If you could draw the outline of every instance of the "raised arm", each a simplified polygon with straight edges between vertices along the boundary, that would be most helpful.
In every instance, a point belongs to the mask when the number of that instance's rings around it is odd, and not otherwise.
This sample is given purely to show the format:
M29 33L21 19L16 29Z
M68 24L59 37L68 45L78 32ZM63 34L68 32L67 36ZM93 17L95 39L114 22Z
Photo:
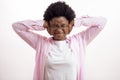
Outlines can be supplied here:
M85 41L87 45L88 44L89 44L100 32L104 27L106 23L106 19L102 17L81 17L83 18L76 19L75 27L76 26L81 26L82 25L87 27L88 28L80 33L80 34Z
M28 20L24 20L26 21L20 21L12 24L12 26L15 32L24 40L32 47L35 49L36 49L36 45L38 41L38 38L41 36L37 34L32 32L31 30L35 30L40 31L38 30L42 30L46 29L43 27L44 21L40 20L36 21Z

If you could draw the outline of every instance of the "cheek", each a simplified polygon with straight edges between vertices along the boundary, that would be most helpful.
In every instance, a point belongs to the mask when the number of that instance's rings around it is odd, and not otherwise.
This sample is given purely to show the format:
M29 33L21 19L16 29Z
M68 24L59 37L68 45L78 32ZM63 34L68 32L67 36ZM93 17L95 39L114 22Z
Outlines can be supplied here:
M51 35L55 34L52 32L55 32L51 29L47 29L48 33Z
M69 34L71 30L68 28L65 30L66 34Z
M73 27L71 25L68 30L69 30L68 33L70 33L72 31Z
M51 35L53 34L50 28L47 28L47 32Z

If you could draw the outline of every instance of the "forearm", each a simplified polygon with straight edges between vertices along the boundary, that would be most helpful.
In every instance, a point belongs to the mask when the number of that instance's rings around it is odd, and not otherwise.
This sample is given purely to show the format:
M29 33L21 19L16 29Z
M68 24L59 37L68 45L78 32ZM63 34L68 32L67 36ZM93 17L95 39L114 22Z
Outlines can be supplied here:
M106 23L106 19L102 17L83 17L75 19L75 26L79 27L80 26L85 26L89 28L90 27L91 27L95 26L99 28L103 28L104 27Z
M97 27L101 29L105 26L107 20L103 17L84 17L86 18L83 17L81 21L81 25L88 27Z
M44 21L40 20L36 21L28 20L24 20L26 21L20 21L12 24L12 28L13 27L15 31L22 31L35 30L39 31L40 30L44 30L43 23L44 25Z
M36 21L26 20L24 21L20 21L13 24L12 25L13 28L16 33L25 41L32 47L35 49L36 49L36 47L38 40L40 37L41 36L31 31L32 30L44 30L43 24L45 23L42 21Z
M88 28L86 29L81 32L80 33L80 37L81 35L84 41L85 39L86 44L89 44L101 31L104 27L106 23L106 19L102 17L81 17L83 18L78 18L77 21L78 22L77 25L74 26L84 26Z

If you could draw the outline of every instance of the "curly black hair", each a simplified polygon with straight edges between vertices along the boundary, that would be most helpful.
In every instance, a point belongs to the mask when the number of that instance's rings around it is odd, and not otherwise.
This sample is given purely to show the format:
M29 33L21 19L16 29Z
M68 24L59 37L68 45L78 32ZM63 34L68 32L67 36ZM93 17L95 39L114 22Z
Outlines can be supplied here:
M66 18L69 22L73 20L75 17L76 16L75 13L71 7L64 2L59 1L54 3L53 3L50 5L48 7L45 12L43 16L44 16L44 20L49 22L50 20L56 17L61 17L62 16Z

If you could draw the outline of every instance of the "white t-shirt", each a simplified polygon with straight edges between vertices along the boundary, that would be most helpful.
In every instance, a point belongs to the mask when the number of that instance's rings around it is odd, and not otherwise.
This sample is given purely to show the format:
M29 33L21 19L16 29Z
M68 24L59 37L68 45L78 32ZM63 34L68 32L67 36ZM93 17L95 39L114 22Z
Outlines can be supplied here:
M75 54L74 54L69 46L66 42L67 41L56 41L55 41L53 46L52 44L52 47L48 55L46 60L45 71L45 80L78 80L76 79L77 77L77 58Z

